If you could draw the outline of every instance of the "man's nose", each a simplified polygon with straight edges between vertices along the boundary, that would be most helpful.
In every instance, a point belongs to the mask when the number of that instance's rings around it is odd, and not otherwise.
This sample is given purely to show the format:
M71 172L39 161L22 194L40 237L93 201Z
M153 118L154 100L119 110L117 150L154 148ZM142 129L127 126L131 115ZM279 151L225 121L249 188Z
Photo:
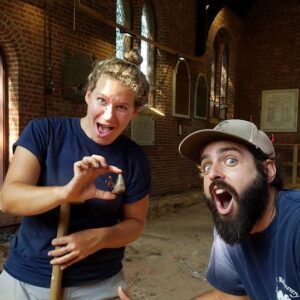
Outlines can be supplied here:
M208 173L208 176L210 180L220 179L224 179L225 176L224 171L222 167L219 163L213 163Z

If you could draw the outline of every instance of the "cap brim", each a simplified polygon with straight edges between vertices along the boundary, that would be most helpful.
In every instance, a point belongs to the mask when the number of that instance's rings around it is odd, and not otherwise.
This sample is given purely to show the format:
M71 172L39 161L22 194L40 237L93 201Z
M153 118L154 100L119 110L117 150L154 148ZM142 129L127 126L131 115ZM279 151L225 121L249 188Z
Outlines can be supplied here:
M185 157L195 162L195 163L199 163L200 161L201 152L206 145L211 142L218 140L225 140L236 141L243 144L247 146L253 146L253 144L246 140L237 136L222 132L211 129L203 129L205 130L200 130L190 134L184 138L181 142L179 146L179 153Z

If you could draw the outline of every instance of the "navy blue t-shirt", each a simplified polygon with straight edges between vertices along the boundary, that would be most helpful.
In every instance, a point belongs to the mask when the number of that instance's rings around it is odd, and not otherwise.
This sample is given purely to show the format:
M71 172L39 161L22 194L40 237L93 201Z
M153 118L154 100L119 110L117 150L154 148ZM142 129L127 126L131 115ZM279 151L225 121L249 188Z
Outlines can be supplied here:
M225 243L215 231L214 233L214 241L206 279L216 288L230 294L237 295L249 295L251 300L300 299L300 191L294 190L283 190L277 193L276 204L276 215L272 222L264 231L252 235L245 241L238 245L231 246Z
M99 145L87 136L81 127L79 118L44 118L31 121L13 147L21 146L32 152L39 160L41 167L41 174L38 182L38 186L61 186L67 184L72 178L74 174L73 169L73 163L80 160L85 156L89 156L94 154L104 156L108 164L113 165L123 170L126 191L114 200L110 201L98 199L90 199L82 204L71 205L69 233L87 229L113 226L120 221L122 203L133 203L145 197L150 192L151 184L149 162L143 150L133 141L122 135L110 145ZM49 287L52 268L50 264L50 258L47 253L52 248L51 240L56 237L59 214L59 207L45 213L33 216L24 217L16 237L11 243L9 255L4 267L9 274L21 281L38 286ZM74 286L97 279L105 279L119 272L122 267L122 259L124 255L124 247L113 249L103 249L68 267L64 272L63 286ZM98 189L105 190L112 190L111 182L116 182L117 174L109 173L98 177L95 182Z

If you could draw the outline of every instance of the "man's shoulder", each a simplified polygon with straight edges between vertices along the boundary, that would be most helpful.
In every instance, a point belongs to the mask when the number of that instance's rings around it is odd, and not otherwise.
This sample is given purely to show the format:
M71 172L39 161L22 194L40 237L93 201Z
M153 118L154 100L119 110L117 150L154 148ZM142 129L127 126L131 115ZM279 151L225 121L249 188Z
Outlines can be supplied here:
M276 202L277 209L285 214L289 213L289 215L293 216L297 215L298 217L300 214L300 190L296 189L285 189L280 191L279 190L277 197L277 204Z
M283 189L278 192L277 199L285 198L286 199L290 201L295 201L300 203L300 190L298 189Z

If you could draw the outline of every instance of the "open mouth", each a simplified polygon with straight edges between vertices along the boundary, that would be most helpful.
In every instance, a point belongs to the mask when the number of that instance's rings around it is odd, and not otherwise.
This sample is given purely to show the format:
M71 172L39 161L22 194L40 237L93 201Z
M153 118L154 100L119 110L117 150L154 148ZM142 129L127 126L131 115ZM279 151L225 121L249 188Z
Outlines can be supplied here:
M104 124L97 123L97 129L99 134L102 135L106 135L110 133L114 128L115 127L110 126L102 125Z
M222 215L226 215L230 214L233 210L234 199L233 194L226 189L217 185L213 185L211 189L210 190L213 200L214 199L218 212Z

